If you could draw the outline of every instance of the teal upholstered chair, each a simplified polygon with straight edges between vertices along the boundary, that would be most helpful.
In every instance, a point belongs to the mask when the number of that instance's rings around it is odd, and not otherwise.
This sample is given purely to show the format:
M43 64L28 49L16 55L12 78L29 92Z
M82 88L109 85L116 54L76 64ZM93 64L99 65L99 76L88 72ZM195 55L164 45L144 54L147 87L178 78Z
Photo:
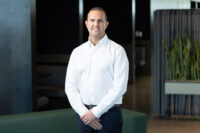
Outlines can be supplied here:
M76 118L75 113L72 109L61 109L59 110L55 110L39 112L26 113L22 114L10 115L4 116L0 116L0 133L76 133L77 131L77 122ZM126 109L122 109L124 125L123 123L123 133L146 133L146 124L147 118L145 114L128 110Z

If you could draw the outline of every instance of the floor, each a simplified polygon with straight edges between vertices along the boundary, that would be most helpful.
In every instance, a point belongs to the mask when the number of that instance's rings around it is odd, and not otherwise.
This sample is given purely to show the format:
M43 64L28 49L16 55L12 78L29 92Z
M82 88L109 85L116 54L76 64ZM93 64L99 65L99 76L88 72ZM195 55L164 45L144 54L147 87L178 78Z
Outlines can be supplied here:
M199 119L198 121L194 120L196 121L188 120L162 120L148 119L147 128L147 133L199 133L200 131L200 123Z
M136 111L145 113L148 115L147 128L147 133L199 133L200 131L200 120L184 119L161 118L155 117L153 114L153 87L152 80L153 80L151 76L139 76L141 77L136 77L136 84L134 85L128 85L127 91L124 97L123 103L123 107L126 108L131 109Z

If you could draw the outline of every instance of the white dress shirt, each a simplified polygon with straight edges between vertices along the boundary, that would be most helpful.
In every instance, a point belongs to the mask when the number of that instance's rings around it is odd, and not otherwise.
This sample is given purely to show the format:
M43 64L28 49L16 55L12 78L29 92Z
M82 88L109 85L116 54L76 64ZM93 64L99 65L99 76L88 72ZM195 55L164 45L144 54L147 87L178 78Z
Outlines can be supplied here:
M128 60L125 51L123 47L109 39L106 34L95 46L89 40L83 44L78 47L74 49L71 55L68 66L67 71L65 86L65 91L68 97L70 103L73 109L82 117L88 110L84 104L89 105L98 105L92 109L93 114L98 118L104 113L108 111L114 104L122 104L122 98L124 93L126 92L127 86L129 66Z

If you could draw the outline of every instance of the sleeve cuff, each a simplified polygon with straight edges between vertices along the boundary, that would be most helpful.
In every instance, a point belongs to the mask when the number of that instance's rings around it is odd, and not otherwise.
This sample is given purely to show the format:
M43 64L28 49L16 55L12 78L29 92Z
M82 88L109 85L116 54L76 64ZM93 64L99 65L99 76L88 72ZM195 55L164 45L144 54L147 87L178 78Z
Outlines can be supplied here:
M92 109L93 114L97 117L95 118L100 118L103 113L103 112L99 110L101 109L97 106Z
M84 109L81 109L78 113L80 117L81 117L88 112L88 109L86 108L82 108Z

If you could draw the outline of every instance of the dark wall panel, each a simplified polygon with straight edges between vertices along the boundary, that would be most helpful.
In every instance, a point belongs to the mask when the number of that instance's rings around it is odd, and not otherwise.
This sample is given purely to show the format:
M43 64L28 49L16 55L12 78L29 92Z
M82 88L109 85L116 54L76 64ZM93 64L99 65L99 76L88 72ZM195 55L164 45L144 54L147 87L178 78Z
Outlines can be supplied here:
M74 48L79 45L79 23L78 4L78 0L57 0L59 1L51 0L38 0L36 1L37 11L37 53L40 54L70 54L73 49Z
M142 37L136 37L137 40L150 40L150 1L148 0L136 0L136 31L139 31L143 33Z
M20 113L32 111L32 92L31 63L31 41L30 34L31 36L30 29L30 0L22 0L18 1L14 0L1 0L0 3L0 61L0 95L1 93L0 100L0 107L1 105L0 114Z

